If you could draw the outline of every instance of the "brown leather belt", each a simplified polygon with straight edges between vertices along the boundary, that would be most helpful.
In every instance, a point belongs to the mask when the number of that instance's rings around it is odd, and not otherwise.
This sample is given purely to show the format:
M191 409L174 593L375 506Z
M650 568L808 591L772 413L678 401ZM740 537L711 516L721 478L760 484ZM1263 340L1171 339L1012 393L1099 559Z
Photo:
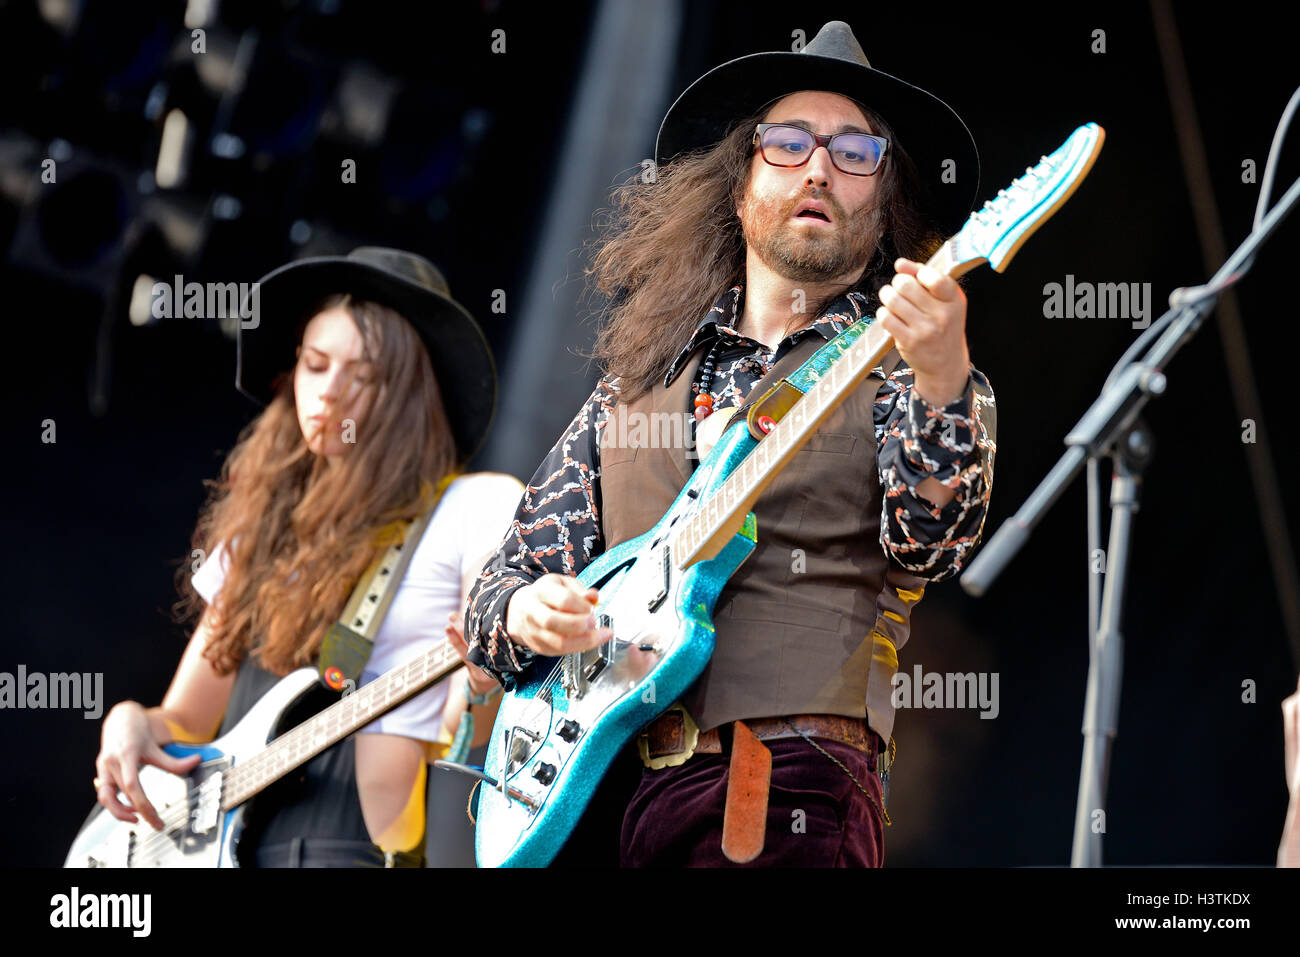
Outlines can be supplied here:
M822 714L746 719L744 723L758 740L773 740L806 736L837 741L848 745L873 757L877 755L880 742L879 736L869 728L865 719ZM646 726L642 733L647 741L649 756L654 758L681 753L686 749L684 718L679 711L672 710L665 713ZM732 726L728 724L699 733L695 754L727 754L730 742Z
M691 718L676 704L644 728L639 737L638 748L647 767L658 768L683 764L696 754L729 755L729 769L722 825L721 850L731 862L746 863L756 860L764 848L772 756L762 741L806 737L842 742L876 759L881 738L869 728L865 719L822 714L736 720L705 732L698 732Z

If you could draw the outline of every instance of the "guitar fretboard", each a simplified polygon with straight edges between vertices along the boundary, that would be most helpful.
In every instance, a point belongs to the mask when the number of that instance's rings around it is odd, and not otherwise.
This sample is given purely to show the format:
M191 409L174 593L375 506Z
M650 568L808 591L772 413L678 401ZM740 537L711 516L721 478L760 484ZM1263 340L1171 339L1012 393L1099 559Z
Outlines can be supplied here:
M843 402L854 388L877 366L893 346L893 339L883 327L873 323L853 342L746 457L742 463L689 519L684 520L670 546L676 565L683 570L700 559L713 557L739 527L758 497L831 412ZM926 264L955 278L983 260L982 256L963 254L960 244L963 231L945 242Z
M222 806L227 812L245 802L271 783L380 716L427 688L458 666L459 658L451 644L443 640L432 650L405 665L392 670L336 702L309 720L280 736L247 761L230 768L225 779Z

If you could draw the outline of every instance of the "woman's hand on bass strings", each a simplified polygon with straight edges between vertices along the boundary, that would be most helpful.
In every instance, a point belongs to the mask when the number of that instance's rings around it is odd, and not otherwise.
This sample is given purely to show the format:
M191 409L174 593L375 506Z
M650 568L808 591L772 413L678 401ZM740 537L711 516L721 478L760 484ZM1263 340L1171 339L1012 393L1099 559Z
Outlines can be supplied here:
M147 710L137 702L127 701L116 705L104 719L100 752L96 760L96 795L99 802L113 817L126 822L137 823L137 814L156 830L164 828L162 820L144 793L139 780L140 765L152 765L175 774L186 774L201 760L197 753L181 759L167 754L155 738ZM126 804L119 797L119 791L125 794Z

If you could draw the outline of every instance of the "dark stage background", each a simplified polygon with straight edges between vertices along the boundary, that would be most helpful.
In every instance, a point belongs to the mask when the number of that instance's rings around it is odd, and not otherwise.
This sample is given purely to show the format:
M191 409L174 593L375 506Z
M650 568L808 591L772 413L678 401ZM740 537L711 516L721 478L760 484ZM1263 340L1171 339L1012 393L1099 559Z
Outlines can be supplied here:
M570 305L581 287L581 230L616 179L639 171L669 100L706 69L735 55L789 47L796 28L810 38L826 19L848 19L875 66L933 90L965 118L982 152L981 202L1089 119L1106 127L1107 143L1089 180L1001 276L979 270L968 280L970 353L997 390L999 448L988 536L1016 509L1061 453L1063 439L1135 332L1126 319L1045 319L1044 285L1057 281L1151 283L1154 316L1172 288L1206 279L1150 8L1136 3L1065 8L807 3L525 3L223 2L208 15L205 54L192 53L185 3L0 3L0 239L5 329L3 572L6 625L0 671L103 672L103 701L160 701L187 637L167 613L204 489L254 408L233 390L234 343L215 320L131 321L130 299L138 275L247 283L287 260L375 243L416 249L444 267L455 295L481 319L505 374L493 440L474 465L527 477L593 384L596 372L575 355L593 333ZM1168 368L1170 390L1147 413L1158 441L1135 528L1120 725L1109 782L1105 861L1121 865L1272 864L1286 805L1279 703L1296 685L1295 633L1288 637L1275 577L1247 464L1267 451L1244 440L1216 317ZM887 865L1058 865L1068 863L1079 768L1087 649L1084 484L1077 480L985 599L969 599L954 581L927 590L901 668L999 674L999 715L987 721L975 710L900 710ZM1182 4L1173 9L1226 241L1234 247L1249 230L1259 182L1243 182L1243 161L1253 160L1259 180L1275 125L1297 80L1292 38L1251 4L1211 17ZM70 711L0 711L0 864L57 866L90 803L100 724ZM1238 289L1253 375L1287 519L1272 517L1289 543L1297 527L1293 393L1294 255L1300 222L1285 223ZM460 781L437 778L430 861L466 864L470 839ZM188 118L181 175L165 187L153 175L175 111ZM668 68L646 85L632 73L665 35ZM1295 141L1284 152L1275 198L1299 173ZM57 161L57 184L40 182L44 159ZM339 182L343 160L356 160L356 183ZM57 442L42 442L45 419L56 422ZM492 52L493 30L504 30L505 53ZM505 291L505 313L492 312L495 290Z

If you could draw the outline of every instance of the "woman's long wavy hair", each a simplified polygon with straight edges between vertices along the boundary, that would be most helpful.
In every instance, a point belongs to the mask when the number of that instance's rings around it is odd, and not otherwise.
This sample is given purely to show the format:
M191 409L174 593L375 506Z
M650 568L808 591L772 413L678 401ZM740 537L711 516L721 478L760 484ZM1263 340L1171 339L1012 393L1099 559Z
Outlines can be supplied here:
M297 418L292 369L283 376L268 407L244 429L225 462L219 480L205 482L210 492L193 535L192 546L209 557L220 542L226 545L230 563L211 620L212 634L204 654L219 674L228 674L251 652L265 669L280 675L311 662L329 626L338 619L355 585L399 523L422 514L437 483L458 468L457 452L426 347L411 324L389 307L339 294L323 301L308 317L339 305L348 311L364 339L364 356L376 370L374 399L356 431L356 443L333 465L307 447ZM202 616L206 605L190 583L187 561L176 572L181 597L175 608L178 620L190 624Z
M602 219L602 235L594 242L591 266L587 269L588 293L606 304L597 311L599 329L590 357L597 360L604 375L618 378L622 401L631 401L647 391L661 378L707 310L721 294L744 279L746 248L737 209L749 183L754 130L770 105L736 123L715 147L681 156L658 170L653 182L635 181L616 187ZM900 256L925 262L944 240L923 218L913 199L920 193L915 168L883 118L858 103L873 130L891 139L891 152L878 175L877 202L881 213L879 237L859 282L853 288L874 300L876 291L894 277L893 261ZM828 302L809 302L807 316L815 317Z

